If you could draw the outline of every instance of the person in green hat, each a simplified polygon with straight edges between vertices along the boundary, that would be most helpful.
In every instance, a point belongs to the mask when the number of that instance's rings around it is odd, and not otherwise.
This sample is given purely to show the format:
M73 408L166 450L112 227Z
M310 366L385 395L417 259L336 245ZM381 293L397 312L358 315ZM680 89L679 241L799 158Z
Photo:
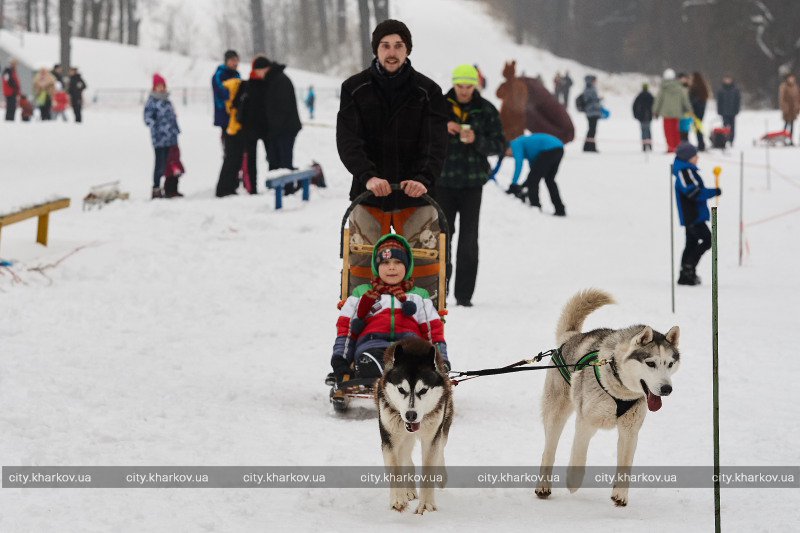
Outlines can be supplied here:
M459 221L454 292L457 305L471 307L478 266L478 229L483 186L488 181L491 169L487 157L504 154L506 143L498 111L492 104L483 98L477 88L480 78L477 69L473 65L465 64L454 68L452 75L453 86L445 96L449 107L449 119L447 125L449 136L447 156L442 173L436 185L436 198L446 217L452 235L456 233L455 221L458 214ZM449 263L446 271L449 279L453 269Z

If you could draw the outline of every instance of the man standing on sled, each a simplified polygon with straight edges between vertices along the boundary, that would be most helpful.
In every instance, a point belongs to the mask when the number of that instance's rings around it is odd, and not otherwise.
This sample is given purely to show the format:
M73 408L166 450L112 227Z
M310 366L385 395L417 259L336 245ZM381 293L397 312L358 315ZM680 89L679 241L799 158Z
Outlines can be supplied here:
M378 24L372 35L372 49L376 57L368 68L346 80L342 85L340 107L337 120L337 147L342 162L352 174L351 200L369 189L375 195L353 209L349 222L352 242L373 245L392 228L407 239L413 248L437 248L440 229L436 210L420 198L423 194L433 195L444 162L448 140L447 129L447 108L440 86L414 69L408 57L412 49L411 33L402 22L390 19ZM434 295L437 290L438 265L431 259L417 262L417 284ZM351 279L354 286L370 281L369 256L354 256L352 261ZM392 184L399 184L403 190L391 191Z

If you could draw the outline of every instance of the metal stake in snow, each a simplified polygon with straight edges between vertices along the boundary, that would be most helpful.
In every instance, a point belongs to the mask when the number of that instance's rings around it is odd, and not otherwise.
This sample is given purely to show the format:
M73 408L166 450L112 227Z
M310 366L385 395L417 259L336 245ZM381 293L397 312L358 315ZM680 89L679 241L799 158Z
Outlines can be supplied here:
M712 371L713 391L713 427L714 449L714 490L715 512L715 531L719 533L721 529L720 494L720 486L719 475L720 471L719 456L719 401L718 378L718 271L717 267L718 257L717 239L718 235L717 226L717 207L712 207L712 335L713 367Z
M769 149L770 145L770 142L764 142L765 146L767 174L767 190L771 190L771 174L770 153ZM765 120L765 128L767 134L768 132L768 122L769 121Z
M739 222L739 266L742 266L743 250L743 233L744 229L743 218L743 197L744 193L743 180L744 169L743 158L743 151L740 151L740 189Z
M670 221L670 253L671 275L670 279L671 295L671 305L672 313L675 314L675 275L674 268L675 264L674 237L674 218L673 195L674 189L672 181L673 177L673 164L670 165L669 184L669 199Z

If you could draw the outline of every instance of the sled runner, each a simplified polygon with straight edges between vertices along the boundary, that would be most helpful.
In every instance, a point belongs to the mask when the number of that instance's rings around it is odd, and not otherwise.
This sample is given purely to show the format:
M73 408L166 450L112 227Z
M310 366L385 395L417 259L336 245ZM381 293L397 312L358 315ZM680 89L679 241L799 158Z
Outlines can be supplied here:
M427 193L421 197L438 212L439 233L424 241L427 247L412 247L414 263L414 278L419 273L426 278L431 299L443 322L446 314L447 278L446 272L450 251L447 236L449 232L446 218L441 208ZM374 195L370 190L356 197L345 213L342 220L340 234L340 257L343 261L341 274L340 307L353 292L356 287L372 277L370 264L375 244L366 242L349 227L350 215L357 206ZM337 412L345 412L352 398L373 399L374 387L383 370L383 353L365 353L356 355L352 374L347 381L336 383L332 373L324 382L331 387L331 399L338 389L344 392L345 402L331 402ZM367 362L369 370L366 376L359 374L360 358ZM400 191L400 185L392 184L392 191Z
M783 130L767 133L760 138L758 142L762 145L768 145L772 147L777 146L787 146L791 145L792 141L791 135L788 131Z

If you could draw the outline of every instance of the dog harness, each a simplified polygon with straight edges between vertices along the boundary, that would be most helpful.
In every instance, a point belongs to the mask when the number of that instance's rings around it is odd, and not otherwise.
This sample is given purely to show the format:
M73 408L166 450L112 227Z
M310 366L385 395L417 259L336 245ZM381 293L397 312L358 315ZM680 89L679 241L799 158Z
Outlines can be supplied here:
M593 351L583 356L573 367L575 372L581 371L588 366L593 366L594 374L598 384L616 403L616 414L617 418L621 417L631 409L639 400L621 400L612 395L603 385L600 379L599 365L594 364L598 359L599 351ZM568 365L563 356L562 351L563 345L553 352L550 359L557 365L559 371L566 382L571 386L571 372ZM621 382L615 364L612 358L609 362L613 375Z

